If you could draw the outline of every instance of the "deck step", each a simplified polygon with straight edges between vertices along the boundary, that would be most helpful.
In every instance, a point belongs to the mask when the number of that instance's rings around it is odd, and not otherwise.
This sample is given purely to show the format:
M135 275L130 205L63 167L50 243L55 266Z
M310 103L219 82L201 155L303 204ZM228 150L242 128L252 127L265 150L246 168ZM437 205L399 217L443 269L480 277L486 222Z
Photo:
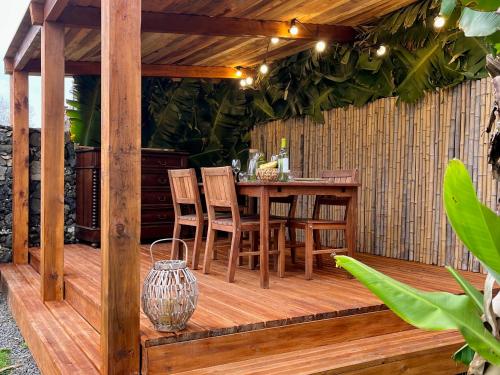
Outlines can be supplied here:
M39 277L34 269L29 265L21 265L5 264L0 266L0 270L2 289L6 292L12 313L38 366L43 374L99 374L99 337L97 333L67 302L53 302L43 303L40 298L40 286Z
M415 329L405 331L334 344L293 351L281 354L273 355L178 373L184 375L248 375L302 375L325 374L373 375L378 374L423 374L444 375L461 373L465 371L464 367L455 363L451 358L452 354L462 345L464 341L460 334L454 331L438 332L428 332Z

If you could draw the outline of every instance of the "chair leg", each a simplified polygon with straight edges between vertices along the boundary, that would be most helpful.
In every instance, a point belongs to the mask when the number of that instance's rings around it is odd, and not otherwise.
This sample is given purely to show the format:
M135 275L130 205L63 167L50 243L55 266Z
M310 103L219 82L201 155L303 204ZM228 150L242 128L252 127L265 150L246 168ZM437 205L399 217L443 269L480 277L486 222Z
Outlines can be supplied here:
M211 258L213 260L217 260L217 249L215 248L214 247ZM217 232L215 232L215 238L214 236L215 240L213 241L217 242ZM208 240L208 235L207 238Z
M279 242L280 228L276 228L273 232L273 250L279 250ZM278 272L278 266L279 254L273 254L273 270L274 272Z
M291 246L290 253L291 251L291 259L293 264L297 263L296 262L296 237L297 239L296 233L296 229L294 228L289 228L289 234Z
M172 241L171 254L171 259L179 259L179 241ZM179 239L180 238L181 230L181 225L176 222L174 224L173 234L172 237L175 238Z
M204 258L203 273L208 274L210 271L210 267L214 250L214 244L216 235L216 231L211 229L210 224L207 233L207 237L205 253Z
M250 247L252 252L257 252L258 250L258 240L259 240L258 236L258 232L254 231L250 232ZM252 255L250 255L248 259L249 263L249 269L254 270L256 267L256 257Z
M234 282L234 278L237 264L237 261L239 257L239 250L241 238L241 231L236 230L232 235L228 269L227 274L227 281L231 283Z
M280 227L278 235L278 249L279 253L278 264L278 276L282 279L285 275L285 264L286 260L285 251L286 244L285 231L285 226L283 223Z
M198 270L199 259L202 242L203 228L203 222L196 227L194 246L193 244L192 264L192 268L196 270L197 268Z
M308 280L312 279L313 259L313 249L314 245L313 240L313 231L312 226L306 226L305 231L305 278Z
M319 230L315 230L313 231L314 243L315 249L321 249L321 235ZM317 268L322 268L322 255L320 254L316 254L315 257Z

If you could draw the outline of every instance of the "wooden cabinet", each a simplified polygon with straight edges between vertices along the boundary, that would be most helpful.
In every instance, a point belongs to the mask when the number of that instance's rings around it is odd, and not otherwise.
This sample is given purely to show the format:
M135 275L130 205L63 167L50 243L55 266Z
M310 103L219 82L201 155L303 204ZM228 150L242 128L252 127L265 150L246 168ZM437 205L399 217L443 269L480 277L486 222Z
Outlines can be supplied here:
M167 171L171 169L187 168L187 154L185 153L153 149L143 149L141 157L142 172L141 177L142 184L141 195L141 240L145 242L160 238L171 237L173 228L174 215ZM98 247L100 241L100 148L81 147L76 150L77 159L76 166L76 238L81 241L89 242Z

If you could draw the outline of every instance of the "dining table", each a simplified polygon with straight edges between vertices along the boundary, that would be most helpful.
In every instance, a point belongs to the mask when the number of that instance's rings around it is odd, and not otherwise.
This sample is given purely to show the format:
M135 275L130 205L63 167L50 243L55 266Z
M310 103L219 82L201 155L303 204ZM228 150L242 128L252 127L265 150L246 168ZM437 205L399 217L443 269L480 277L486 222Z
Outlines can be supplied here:
M259 250L260 266L260 286L263 288L269 288L269 231L270 209L270 199L276 197L301 196L308 195L315 196L319 195L324 196L331 196L348 199L346 221L347 221L346 242L349 256L353 256L356 246L358 193L359 183L349 182L336 182L326 179L309 179L311 180L280 182L260 181L236 182L237 192L239 195L258 199L260 223L260 246Z

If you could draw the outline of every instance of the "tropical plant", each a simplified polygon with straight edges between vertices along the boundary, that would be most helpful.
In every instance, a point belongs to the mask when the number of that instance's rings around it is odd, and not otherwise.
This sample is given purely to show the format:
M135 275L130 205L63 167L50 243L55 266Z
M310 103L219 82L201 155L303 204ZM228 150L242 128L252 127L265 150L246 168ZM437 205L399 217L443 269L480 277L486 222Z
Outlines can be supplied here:
M144 147L176 148L190 152L193 166L222 164L238 155L244 159L245 147L249 142L248 130L257 123L271 120L307 116L319 123L324 123L323 111L349 105L362 106L378 98L398 95L401 101L414 102L420 99L427 91L455 85L466 79L482 78L486 75L485 58L488 50L483 38L467 38L461 30L454 29L437 32L432 26L432 21L439 11L439 0L424 0L379 19L375 24L361 27L361 38L353 45L331 45L322 55L310 50L302 52L272 64L270 74L258 79L255 87L242 91L234 81L215 82L187 79L178 81L162 78L145 78L142 82L142 143ZM69 113L74 140L83 145L98 145L100 125L99 102L99 83L97 78L78 77L75 89L76 98ZM377 57L374 50L381 44L387 45L389 53L385 56Z
M484 295L476 289L454 269L447 267L448 270L462 288L465 294L457 295L441 292L423 292L389 277L352 258L345 256L335 256L336 264L349 272L375 294L393 311L405 321L421 329L434 330L458 329L468 344L457 352L455 358L470 365L469 373L477 375L498 373L500 369L500 332L498 322L500 315L500 294L493 296L495 279L500 284L500 218L477 199L472 182L464 165L459 160L454 160L449 163L444 180L444 202L448 218L457 235L467 247L479 260L488 272L484 288Z
M74 78L73 89L73 93L74 99L66 101L70 108L65 111L70 123L70 131L72 140L77 143L87 146L100 146L100 126L101 122L100 113L100 77L96 76L78 76Z

